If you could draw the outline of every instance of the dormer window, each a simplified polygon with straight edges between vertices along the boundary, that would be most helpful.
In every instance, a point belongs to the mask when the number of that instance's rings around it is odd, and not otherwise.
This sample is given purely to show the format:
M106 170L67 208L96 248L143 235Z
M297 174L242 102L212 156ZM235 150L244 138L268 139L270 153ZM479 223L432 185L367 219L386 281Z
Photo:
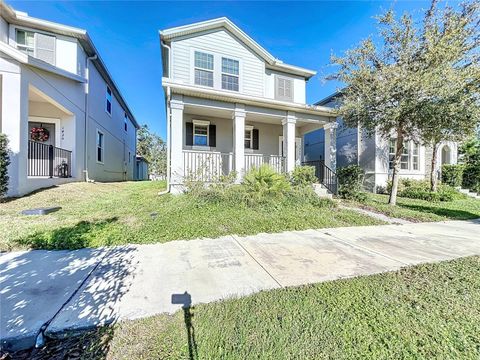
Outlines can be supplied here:
M195 51L195 84L203 86L213 87L214 58L212 54L205 53L203 52Z
M279 100L282 100L293 101L293 80L285 77L280 76L276 76L275 79L275 98Z
M222 58L222 89L234 91L239 91L239 61L223 57Z

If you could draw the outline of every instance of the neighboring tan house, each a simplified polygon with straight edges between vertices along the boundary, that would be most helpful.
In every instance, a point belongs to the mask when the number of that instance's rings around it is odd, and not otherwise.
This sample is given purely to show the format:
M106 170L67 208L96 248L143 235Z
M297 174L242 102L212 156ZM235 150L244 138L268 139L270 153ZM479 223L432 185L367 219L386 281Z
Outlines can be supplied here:
M290 172L303 161L303 135L323 127L333 138L335 117L330 108L306 104L306 81L315 75L314 71L286 64L275 58L227 18L220 18L160 31L163 69L163 86L166 96L167 114L168 168L167 174L168 188L172 193L182 191L185 179L209 183L235 170L238 182L246 172L265 163L271 165L277 172ZM325 164L330 166L330 156L326 157Z
M378 134L367 136L360 127L352 128L344 126L342 119L337 118L336 167L339 168L353 164L361 166L365 173L364 187L369 191L376 192L385 187L393 172L392 161L395 149L395 138L385 139ZM400 177L420 180L430 177L432 149L411 141L407 141L405 145L405 149L401 161ZM324 135L322 131L318 131L306 137L305 156L309 160L323 157L323 141ZM437 158L437 173L442 164L457 164L457 142L444 142L438 147ZM315 104L333 108L337 106L342 94L337 92Z
M136 132L138 125L85 30L79 29L31 17L10 7L0 0L0 131L8 136L11 153L11 164L8 170L10 178L8 196L19 196L37 189L71 181L91 180L100 181L120 181L133 179L134 175L136 148Z

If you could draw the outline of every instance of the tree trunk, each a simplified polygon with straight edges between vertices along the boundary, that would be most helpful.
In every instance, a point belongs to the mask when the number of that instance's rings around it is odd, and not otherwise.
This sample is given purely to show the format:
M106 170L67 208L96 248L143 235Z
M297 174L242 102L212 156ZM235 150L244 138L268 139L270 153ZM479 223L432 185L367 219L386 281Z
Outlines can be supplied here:
M430 181L431 187L431 191L436 192L437 190L437 175L436 168L437 156L438 142L436 142L432 145L433 149L431 164Z
M401 157L403 150L403 142L404 138L402 130L397 128L396 150L394 159L393 164L393 169L392 186L389 198L389 205L396 205L397 191L398 193L399 176Z

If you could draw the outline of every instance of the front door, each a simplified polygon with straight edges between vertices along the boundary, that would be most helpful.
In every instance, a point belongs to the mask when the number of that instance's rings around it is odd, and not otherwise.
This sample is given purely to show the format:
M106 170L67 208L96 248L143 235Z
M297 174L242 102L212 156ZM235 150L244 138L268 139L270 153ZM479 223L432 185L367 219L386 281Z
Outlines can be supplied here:
M295 162L297 166L301 166L302 154L302 140L300 137L296 137L295 140ZM284 156L283 136L279 136L279 155Z
M29 140L32 140L40 142L46 145L51 145L55 146L56 145L55 138L55 124L51 123L29 122L28 121L29 131ZM40 129L42 128L47 130L46 140L36 139L34 134L33 136L32 133L32 129L35 129L33 128Z

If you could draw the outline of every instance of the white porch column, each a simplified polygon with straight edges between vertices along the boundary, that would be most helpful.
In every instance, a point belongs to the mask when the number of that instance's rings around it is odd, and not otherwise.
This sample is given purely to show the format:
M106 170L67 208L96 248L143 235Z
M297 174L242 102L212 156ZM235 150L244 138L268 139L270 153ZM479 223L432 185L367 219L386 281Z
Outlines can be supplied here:
M296 122L295 113L289 111L286 118L282 121L283 129L283 152L286 159L286 172L289 173L294 170L295 166L295 126Z
M168 187L171 192L180 192L178 185L183 183L184 171L183 144L183 112L184 108L183 99L181 96L173 95L170 104L170 110L171 114L169 134L170 136L170 163L169 172Z
M331 170L336 171L336 134L337 122L332 122L334 123L329 123L324 126L325 134L324 152L325 156L325 165L329 167Z
M233 114L233 139L234 161L234 169L237 173L237 182L240 182L242 180L245 170L244 146L245 128L245 116L246 118L245 106L242 104L237 104Z

